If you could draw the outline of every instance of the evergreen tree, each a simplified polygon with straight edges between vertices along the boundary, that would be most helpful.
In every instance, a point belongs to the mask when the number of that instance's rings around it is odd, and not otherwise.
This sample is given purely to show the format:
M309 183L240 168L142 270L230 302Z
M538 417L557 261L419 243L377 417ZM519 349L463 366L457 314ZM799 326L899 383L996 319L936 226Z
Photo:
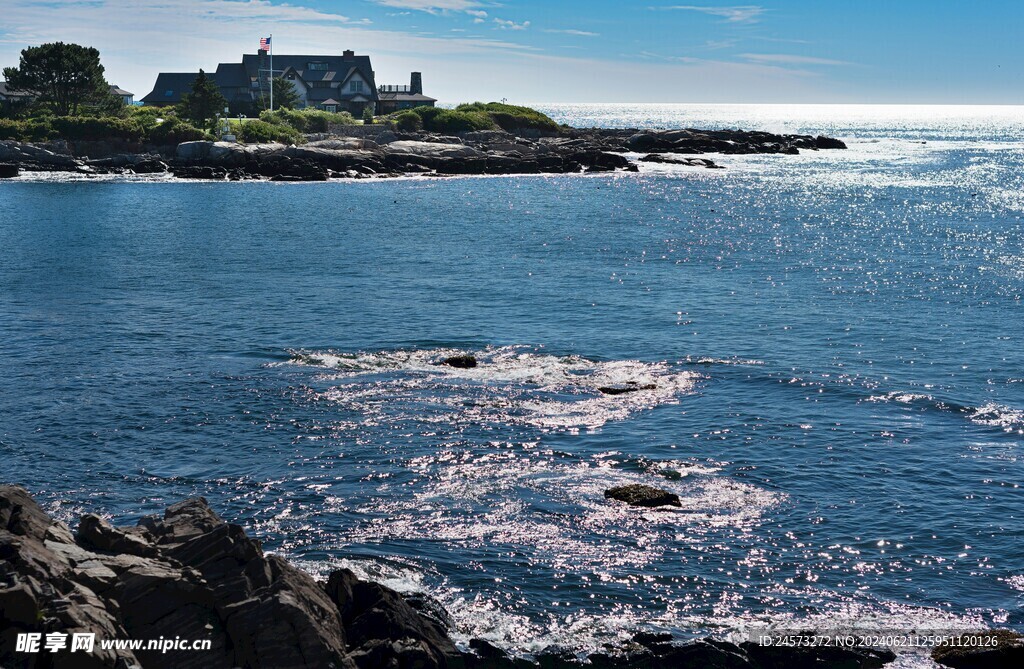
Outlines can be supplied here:
M22 51L18 67L4 68L3 75L11 89L35 94L37 103L48 107L58 116L76 115L82 106L100 102L109 92L109 87L104 77L104 69L100 62L100 55L97 49L74 44L55 42L27 48Z
M216 121L217 115L222 113L228 103L220 92L213 79L207 76L205 72L201 69L198 76L193 83L191 92L183 95L181 101L177 107L178 116L192 122L196 127L207 128L212 128Z
M274 109L280 109L284 108L293 109L299 105L300 101L300 97L291 82L280 77L276 77L272 79L273 94L273 103ZM261 99L260 104L262 109L270 109L270 98L268 93Z

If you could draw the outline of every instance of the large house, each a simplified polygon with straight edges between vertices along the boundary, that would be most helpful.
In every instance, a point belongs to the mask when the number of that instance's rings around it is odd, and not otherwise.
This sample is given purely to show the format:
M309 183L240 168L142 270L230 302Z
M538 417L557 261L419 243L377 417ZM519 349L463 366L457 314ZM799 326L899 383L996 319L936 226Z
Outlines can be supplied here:
M375 113L380 100L369 56L357 55L348 49L339 56L305 55L273 55L273 73L270 56L264 51L243 55L241 63L220 63L212 76L217 86L228 102L232 113L249 113L269 102L271 77L281 78L290 83L298 95L300 108L313 107L333 112L347 111L359 117L368 108ZM141 99L147 105L164 106L176 104L190 91L198 73L159 73L153 91Z
M378 113L385 114L400 110L423 106L434 106L437 100L433 98L423 95L422 76L419 72L411 73L410 85L382 85L378 87Z

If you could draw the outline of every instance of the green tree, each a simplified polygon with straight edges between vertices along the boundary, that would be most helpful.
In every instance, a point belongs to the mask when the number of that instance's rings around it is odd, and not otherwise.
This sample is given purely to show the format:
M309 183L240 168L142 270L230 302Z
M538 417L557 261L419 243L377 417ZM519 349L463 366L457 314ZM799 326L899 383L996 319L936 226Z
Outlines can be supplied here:
M227 101L221 93L213 79L207 76L201 68L199 74L193 83L190 93L185 94L177 107L177 115L192 122L195 126L203 128L213 128L218 114L222 113L227 105Z
M274 109L294 109L300 104L300 97L291 82L281 77L276 77L272 79L273 97L273 103ZM270 108L270 97L267 93L260 102L261 109L266 110Z
M81 106L95 103L109 92L98 49L57 42L27 48L22 51L18 67L4 68L3 75L11 89L35 93L37 103L47 106L58 116L76 115Z

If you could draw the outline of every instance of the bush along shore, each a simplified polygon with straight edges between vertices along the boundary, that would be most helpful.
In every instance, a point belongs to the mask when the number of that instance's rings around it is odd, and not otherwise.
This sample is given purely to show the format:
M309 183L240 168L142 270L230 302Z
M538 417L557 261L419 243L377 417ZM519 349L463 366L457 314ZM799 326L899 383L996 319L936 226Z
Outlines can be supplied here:
M144 667L153 668L383 669L530 669L610 668L639 669L715 667L733 669L836 667L863 669L882 667L896 657L889 651L860 648L764 647L748 642L737 644L709 639L676 644L668 634L638 633L626 644L584 657L554 648L529 658L514 657L481 638L457 646L451 637L453 622L440 605L422 596L406 597L382 585L360 579L350 570L338 569L321 582L276 555L269 555L241 526L224 522L201 497L189 499L168 507L162 516L146 516L134 527L115 527L95 514L82 515L75 533L48 515L23 488L0 485L0 666L80 669ZM1018 637L1009 633L1000 649L981 649L935 658L955 667L1018 666L1024 652ZM102 640L209 640L209 648L104 648ZM49 636L77 634L95 634L92 652L65 647L50 653L44 645ZM18 651L17 635L38 634L41 640L38 652Z
M494 103L475 103L452 110L428 108L398 112L375 124L359 125L323 112L283 110L263 113L259 119L232 123L241 142L219 142L172 117L134 133L130 123L118 121L113 136L102 123L56 123L37 136L48 138L35 141L30 123L0 142L0 178L36 171L63 171L90 175L111 174L169 174L182 178L217 180L268 179L282 181L321 181L333 178L363 178L414 175L496 175L636 171L640 162L677 164L705 168L720 168L711 158L695 157L700 154L796 154L803 150L844 149L846 144L835 138L735 130L700 130L576 129L560 126L535 110ZM152 112L135 114L152 124ZM66 125L75 132L57 132Z

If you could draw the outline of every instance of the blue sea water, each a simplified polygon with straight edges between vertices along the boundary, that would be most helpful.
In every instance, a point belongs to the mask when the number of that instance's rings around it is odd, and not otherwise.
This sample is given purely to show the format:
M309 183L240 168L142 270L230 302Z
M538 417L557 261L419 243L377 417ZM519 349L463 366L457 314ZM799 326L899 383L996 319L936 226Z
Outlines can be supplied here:
M150 177L88 180L29 176L0 184L0 480L23 484L63 520L94 510L126 523L190 495L205 495L222 514L264 538L266 547L321 575L342 563L397 587L428 592L448 607L464 637L481 636L526 653L556 642L580 649L646 625L685 636L768 625L827 626L836 622L921 629L971 625L1024 627L1024 309L1024 111L1019 108L548 105L544 110L573 125L743 128L839 135L851 148L789 156L723 156L724 171L646 164L639 175L341 181L323 184L191 183ZM680 495L680 510L636 510L603 499L605 488L626 483L656 484ZM453 351L477 354L481 366L463 371L434 364ZM631 380L656 389L606 397L597 388Z

